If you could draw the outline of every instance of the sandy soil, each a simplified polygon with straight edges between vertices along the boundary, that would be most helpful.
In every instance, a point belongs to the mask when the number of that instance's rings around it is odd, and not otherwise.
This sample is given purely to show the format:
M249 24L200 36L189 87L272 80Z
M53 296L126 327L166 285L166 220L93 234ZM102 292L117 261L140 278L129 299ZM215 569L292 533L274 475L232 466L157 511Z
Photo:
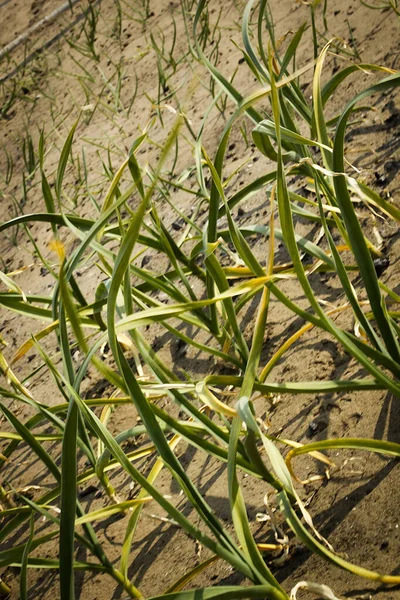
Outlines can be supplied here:
M177 23L176 57L181 58L188 50L178 2L150 1L150 16L142 22L123 17L120 41L115 36L117 13L113 0L102 0L95 48L101 61L79 55L58 32L71 37L81 24L69 29L74 18L79 16L81 3L35 33L0 63L3 88L10 91L16 81L17 98L1 122L0 171L4 179L7 168L6 150L15 166L10 182L0 184L1 220L15 216L15 201L24 213L44 211L38 175L27 179L25 196L22 187L22 172L26 172L22 149L28 127L36 149L40 130L44 128L46 143L46 173L52 181L62 145L81 108L86 107L78 127L73 148L75 158L84 150L92 195L101 202L109 183L103 166L109 159L115 169L147 121L155 114L151 99L157 99L157 67L149 36L163 30L168 41L172 34L172 15ZM398 462L351 451L340 453L330 480L319 480L300 489L320 532L330 540L336 550L357 564L385 573L399 573L400 534ZM400 418L396 399L379 391L352 394L284 396L272 407L263 397L256 402L257 413L271 422L271 432L299 442L336 437L374 437L400 442ZM347 138L346 156L361 170L366 181L380 193L399 203L400 128L399 95L392 92L374 96ZM146 596L162 592L175 580L209 555L178 528L150 515L165 516L155 505L148 505L132 547L130 575ZM395 69L400 67L399 20L392 11L372 11L356 0L327 2L328 37L346 38L350 53L349 25L363 63L371 62ZM294 542L286 561L272 568L287 590L303 579L330 585L339 596L393 600L400 597L400 590L383 586L336 569ZM360 371L331 339L311 331L285 355L273 372L274 381L352 377ZM225 466L181 442L177 456L217 514L231 528ZM1 264L8 272L25 267L16 280L27 294L49 295L54 279L40 264L22 229L0 239ZM225 36L221 48L221 69L227 77L238 66L235 84L245 96L257 87L233 40L240 44L240 3L214 1L212 11L215 20L222 8L220 23ZM202 67L182 61L170 81L196 132L209 103L208 76ZM62 3L55 0L14 0L0 4L0 45L6 45ZM225 172L227 176L241 166L227 190L233 193L271 168L251 143L247 147L238 128L233 131ZM186 354L161 326L152 326L147 333L156 351L178 372L183 368L200 379L217 366L190 348ZM2 468L2 475L16 490L28 485L51 486L51 478L23 445L11 463ZM299 328L299 322L277 302L272 302L261 364L265 364L286 337ZM45 323L2 311L0 334L8 344L3 353L8 357ZM296 31L308 17L308 6L293 0L271 1L277 38L287 45L285 34ZM257 541L273 541L270 524L256 520L264 508L265 485L243 476L242 481L250 518ZM76 573L76 598L96 600L125 597L111 577ZM398 291L400 239L395 227L379 219L378 227L389 263L381 279ZM83 217L93 216L94 209L87 190L79 182L75 166L68 165L64 200ZM112 560L118 559L127 519L113 518L94 527ZM57 572L32 570L29 574L29 598L58 598ZM378 76L360 73L348 80L327 107L328 119L342 110L347 100ZM267 206L262 191L234 210L240 223L266 223ZM227 565L217 562L195 579L196 586L246 582ZM50 405L59 403L59 393L49 373L41 372L29 383L35 398ZM227 118L233 109L228 101L225 116L215 111L210 114L204 134L206 150L212 157ZM312 282L319 295L330 303L339 304L344 295L335 277L315 275ZM51 227L39 222L29 228L45 257L54 262L49 246L52 239ZM115 410L108 426L116 434L138 418L133 406ZM103 276L91 263L78 277L83 293L90 297ZM105 497L88 483L79 490L86 510L103 506ZM157 487L183 509L179 489L166 472L162 474ZM111 389L102 381L88 377L81 388L86 397L107 396ZM41 362L33 350L16 365L15 372L22 380ZM164 128L158 126L152 133L152 140L161 146L175 117L163 107ZM182 141L176 171L191 167L194 161L191 145ZM128 498L133 492L123 472L114 472L113 481L121 498ZM321 472L319 466L308 459L297 460L298 472L303 479ZM307 31L300 49L299 67L312 59L311 30ZM177 191L173 202L190 217L193 203L189 194ZM18 569L7 569L3 576L12 588L11 599L19 598ZM140 163L154 163L161 152L154 145L139 151ZM116 83L116 64L121 66L121 103L104 82ZM167 205L158 207L165 223L172 230L176 218ZM249 308L241 324L247 335L252 331L255 316ZM293 282L286 282L281 288L294 298L302 294ZM6 541L8 546L27 538L26 526ZM26 57L44 45L48 47L15 73ZM340 58L327 60L326 79L335 71ZM29 415L28 407L10 403L19 418ZM42 556L56 558L57 546L48 543ZM258 241L252 250L261 257L266 252L266 245ZM311 237L317 232L299 223L298 231ZM359 212L367 228L372 229L371 214ZM66 234L63 240L69 251L76 242ZM54 338L42 341L49 351L54 350ZM138 464L145 470L152 464L152 457ZM129 108L138 78L138 91L133 106ZM77 548L77 559L85 560L85 551ZM0 430L8 429L6 421L0 416ZM95 111L88 108L100 99ZM173 415L179 408L168 406Z

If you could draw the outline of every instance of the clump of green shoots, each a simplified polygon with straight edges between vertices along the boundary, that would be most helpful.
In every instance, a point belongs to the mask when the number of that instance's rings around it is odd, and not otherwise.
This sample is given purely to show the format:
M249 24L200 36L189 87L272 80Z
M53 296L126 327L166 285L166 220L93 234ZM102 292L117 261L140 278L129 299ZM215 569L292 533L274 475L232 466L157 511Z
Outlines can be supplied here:
M65 36L66 42L74 49L83 56L89 57L98 62L100 61L100 57L97 52L95 47L98 22L100 14L99 9L96 9L90 1L86 7L82 9L84 17L83 23L78 33L74 37L70 36Z
M61 600L73 600L76 569L111 577L127 597L145 598L139 583L129 572L131 552L145 504L158 505L178 527L209 552L207 559L193 567L154 598L264 598L289 600L290 594L277 580L267 559L288 550L289 538L266 544L257 537L249 520L240 472L258 481L264 494L273 494L281 516L293 538L336 567L383 584L400 584L399 574L382 574L357 565L337 554L315 528L297 489L292 463L296 455L309 454L326 465L333 464L324 451L350 449L400 457L399 443L366 439L329 439L304 445L270 436L253 402L255 395L267 399L280 394L320 394L384 389L400 397L399 313L391 308L387 298L399 303L400 297L378 276L373 260L380 252L361 226L354 208L355 197L390 221L400 221L400 211L347 171L344 143L349 118L366 97L399 86L400 75L372 64L349 65L321 85L329 43L303 67L292 70L306 27L294 33L285 51L278 52L267 1L247 3L243 16L243 45L247 63L262 85L252 94L241 93L205 54L211 28L205 1L199 0L193 20L193 45L196 55L235 110L226 123L213 159L209 156L204 139L207 119L218 98L217 94L195 137L194 154L197 183L194 190L187 183L191 169L176 177L180 141L194 133L179 113L167 137L157 141L160 157L150 168L140 163L140 149L152 142L154 120L143 130L117 168L109 147L101 166L109 185L101 203L93 200L94 218L83 218L63 205L66 167L71 159L88 191L88 167L84 153L71 157L78 124L73 126L60 153L52 191L45 173L43 136L38 157L27 148L26 166L40 165L45 211L17 216L0 225L0 231L44 221L53 228L57 258L50 267L55 279L51 296L27 295L9 275L2 274L1 307L46 322L8 358L0 351L0 368L9 383L0 389L0 410L9 427L0 433L8 441L0 456L2 503L0 541L5 544L24 525L25 541L0 550L0 567L20 568L20 597L27 597L30 568L59 570ZM311 329L328 334L363 370L357 379L276 382L271 375L282 356ZM227 468L227 493L233 529L226 525L180 462L178 448L186 443ZM225 175L227 147L237 127L248 147L251 136L266 165L266 172L230 194ZM204 376L187 370L178 376L151 346L151 328L161 328L189 352L211 360L215 368ZM45 468L52 485L32 496L14 487L8 466L24 442ZM264 365L261 358L272 296L303 322L293 335L283 340ZM334 132L325 117L326 106L345 78L361 68L384 77L350 100L334 120ZM21 381L13 365L33 351L56 384L58 403L49 405L34 389L35 371ZM195 578L217 560L228 563L249 585L196 587ZM265 195L268 214L264 222L239 224L232 210L260 190ZM125 520L120 555L115 561L94 525L117 515ZM315 288L315 274L329 272L339 280L346 301L328 308ZM83 383L89 372L97 374L113 391L106 397L85 398ZM139 420L114 434L108 424L110 413L128 407L134 408ZM91 481L101 489L104 501L94 508L77 497L77 487ZM157 479L168 471L181 492L179 505L158 490ZM101 278L89 298L84 295L77 273L92 268ZM136 486L134 497L118 497L116 481L118 469ZM172 189L191 194L193 212L190 216L175 206ZM297 219L322 230L318 241L297 235ZM252 329L243 329L243 315L253 302L257 307ZM351 332L332 317L342 313L352 315L357 327ZM292 279L304 298L290 297L281 284ZM59 553L55 559L46 558L44 544L57 540ZM300 82L304 76L312 76L312 100L304 95ZM291 181L308 182L311 197L301 196ZM171 213L181 219L176 236L165 223ZM290 260L283 262L277 251L277 239L284 244ZM69 253L61 240L65 230L75 241ZM12 404L31 408L27 419L12 409ZM264 252L254 253L249 240L255 235ZM166 51L152 38L161 65ZM119 104L121 89L105 80ZM47 351L47 336L53 336L59 349ZM109 346L113 361L104 360L104 345ZM150 468L139 461L142 457L154 457ZM17 498L16 507L4 502L4 498ZM85 560L78 560L77 548L85 550ZM205 223L196 219L206 206ZM181 0L187 12L196 4ZM361 286L354 283L353 274L360 276ZM280 449L291 448L285 460ZM263 100L263 113L256 107Z

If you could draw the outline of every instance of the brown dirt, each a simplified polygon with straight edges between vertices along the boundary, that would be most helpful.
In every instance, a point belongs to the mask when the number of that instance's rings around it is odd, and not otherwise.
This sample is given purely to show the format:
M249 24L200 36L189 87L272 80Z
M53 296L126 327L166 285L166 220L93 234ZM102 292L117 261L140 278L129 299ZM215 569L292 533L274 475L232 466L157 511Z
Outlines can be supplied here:
M82 107L96 102L106 79L115 73L115 63L122 59L124 74L121 96L123 107L129 106L137 75L140 89L129 116L125 110L113 110L113 94L105 94L96 112L84 111L73 146L75 158L84 147L91 190L100 203L108 184L101 161L107 162L107 148L115 169L124 158L129 147L155 111L148 97L157 98L156 59L149 43L149 32L164 31L167 40L171 33L171 14L176 17L178 30L177 57L187 51L178 2L150 1L151 15L144 24L123 19L121 44L112 36L116 15L113 1L103 0L96 46L101 61L94 67L92 59L79 57L81 72L73 59L78 56L57 33L68 28L72 18L68 12L29 39L28 54L50 41L48 48L15 75L19 96L0 126L2 132L0 154L1 173L6 173L5 147L14 160L14 175L0 197L2 221L14 214L12 194L25 213L44 210L38 176L29 180L26 200L22 195L22 143L27 125L37 148L38 130L44 127L46 136L46 173L52 181L64 139ZM399 573L400 534L398 462L363 453L341 452L335 457L338 467L329 480L318 481L301 489L320 532L343 554L355 563L383 573ZM400 418L396 399L378 391L352 394L283 396L273 408L263 397L255 402L257 414L271 421L271 432L301 442L332 437L374 437L400 442ZM149 515L166 516L152 503L145 510L132 549L129 575L147 597L162 592L176 579L209 555L178 528ZM348 135L347 156L376 190L398 202L400 151L398 128L400 120L399 95L390 92L371 98L372 111L366 111ZM370 11L357 0L328 2L327 20L330 37L348 37L348 21L363 61L400 68L399 20L391 11ZM287 591L302 579L326 584L340 596L386 600L400 599L400 591L358 578L335 568L294 542L286 563L273 569ZM312 330L287 352L273 372L274 381L343 378L362 374L332 339ZM208 502L232 532L225 467L197 450L180 443L178 457ZM15 280L27 294L47 295L53 286L52 276L42 269L20 229L15 239L0 238L0 256L8 272L28 266ZM182 62L171 81L196 132L210 100L205 70L195 65L195 76ZM14 1L0 4L0 22L8 24L0 30L0 44L5 45L61 3L54 1ZM227 190L231 194L272 167L251 144L247 149L237 127L232 135L225 176L244 164ZM177 371L183 368L199 379L218 367L191 349L185 355L160 325L147 331L157 353ZM1 474L15 489L37 484L44 490L54 483L23 445ZM229 77L242 55L230 40L240 41L238 3L213 1L214 19L222 6L221 22L226 37L222 45L221 70ZM266 363L283 341L301 324L280 303L272 301L261 365ZM3 351L9 360L17 348L46 323L2 311L1 334L9 345ZM96 600L125 597L110 576L76 573L76 598ZM249 514L257 542L273 540L270 527L255 518L262 510L266 484L241 476ZM278 40L290 30L295 32L308 16L308 7L292 0L271 1ZM400 252L398 231L379 219L378 226L390 264L381 279L394 288L398 285ZM94 527L111 560L118 560L127 519L112 518ZM347 101L377 76L360 74L345 82L327 108L328 119L341 111ZM57 573L29 571L29 598L58 598ZM219 561L195 579L195 585L248 584L227 565ZM76 173L70 164L66 176L66 194L84 218L95 214L85 189L75 183ZM33 378L29 388L37 400L53 406L61 402L58 389L47 371ZM262 191L235 210L240 223L266 223L267 206ZM321 297L336 306L344 297L334 277L315 275L312 282ZM216 111L211 114L203 137L208 154L213 156L226 120ZM165 471L156 486L196 521L196 516L183 501L177 486ZM108 426L114 434L136 423L137 415L132 406L115 410ZM91 263L78 276L82 292L90 299L103 275ZM48 245L53 236L49 226L39 223L29 228L47 260L56 263ZM234 83L246 96L257 87L246 66L241 63ZM106 396L110 390L90 374L81 388L86 397ZM14 367L21 380L41 363L34 350ZM26 57L25 47L18 47L0 66L4 78ZM91 489L81 497L86 510L100 507L106 502L100 491ZM152 131L152 140L161 146L175 117L163 109L164 127ZM133 493L124 472L113 472L113 482L121 499ZM177 172L194 164L192 149L189 143L180 149ZM298 474L305 479L321 469L309 459L298 460ZM12 588L11 600L18 599L18 569L8 569L3 576ZM308 30L300 51L299 67L312 58L311 34ZM179 191L174 197L175 204L190 216L193 198ZM153 145L139 152L139 162L154 164L160 153ZM243 316L242 327L250 335L255 319L254 307ZM292 282L286 282L281 289L302 303L300 289ZM158 208L168 228L176 218L167 206ZM49 543L40 554L49 558L57 557L57 546ZM28 535L24 526L7 543L21 543ZM19 418L29 415L28 407L9 403ZM327 61L326 78L330 77L339 59ZM265 255L266 245L259 241L252 250L260 256ZM69 252L73 248L74 240L65 233L63 240ZM317 232L299 223L298 231L311 236ZM87 89L84 69L96 75ZM43 340L44 348L54 352L54 340ZM137 466L147 470L153 459L143 459ZM372 226L370 213L361 213L367 227ZM85 551L77 548L77 559L86 560ZM8 429L6 421L0 417L0 430ZM173 415L179 408L167 405ZM228 102L226 116L233 110Z

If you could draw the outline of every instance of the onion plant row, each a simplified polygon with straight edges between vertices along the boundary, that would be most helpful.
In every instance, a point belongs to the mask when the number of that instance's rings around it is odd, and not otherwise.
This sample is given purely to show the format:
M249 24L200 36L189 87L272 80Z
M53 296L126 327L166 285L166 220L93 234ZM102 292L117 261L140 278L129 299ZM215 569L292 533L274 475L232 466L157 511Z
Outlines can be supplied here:
M290 592L279 584L270 565L267 545L253 534L240 481L240 471L262 482L266 493L274 493L279 510L293 537L337 568L385 584L400 584L400 576L375 572L372 565L357 565L339 555L315 528L298 491L292 459L302 453L329 464L328 449L352 449L399 457L400 445L388 441L350 438L304 444L272 438L253 405L254 395L307 394L385 390L398 397L400 365L398 294L379 279L374 262L381 250L361 226L357 210L360 205L388 221L400 221L400 210L357 179L357 173L345 159L345 138L349 120L368 96L388 91L400 83L400 74L372 64L348 64L321 85L330 44L320 50L314 25L314 53L307 65L296 68L296 54L307 28L303 26L293 36L284 53L280 53L269 18L268 0L249 1L242 16L243 56L258 83L258 90L249 95L235 87L208 58L202 30L206 0L199 0L194 18L191 54L208 72L215 84L236 108L226 123L214 157L206 152L207 113L195 140L196 208L190 218L173 205L173 190L185 185L165 168L188 122L184 115L178 117L167 138L158 162L149 169L140 164L138 149L149 142L152 124L139 136L113 178L95 219L83 218L62 208L64 178L74 141L74 125L61 152L53 187L46 178L43 146L38 153L43 196L43 212L22 215L1 224L1 232L42 222L51 224L58 256L56 267L43 258L55 281L50 297L25 294L10 276L3 273L0 303L4 309L47 322L8 359L0 352L0 367L9 384L1 388L0 410L10 426L0 433L7 442L0 457L0 467L4 474L23 443L43 465L54 482L48 492L32 497L11 487L6 476L1 483L0 567L20 568L20 598L28 598L30 569L59 569L61 600L75 598L74 574L77 569L111 576L127 598L144 598L140 585L129 573L131 551L145 504L158 504L173 522L212 554L155 598L253 598L288 599ZM281 357L311 329L329 335L361 369L359 379L275 382L273 372ZM184 442L226 465L232 528L219 518L179 460L177 451ZM225 170L227 150L232 134L243 126L243 118L266 165L265 174L229 194ZM154 324L204 357L212 357L216 368L205 377L197 378L195 369L181 377L153 349L145 328ZM55 404L35 395L17 376L13 365L32 350L42 359L38 372L48 370L58 388L59 401ZM261 359L272 298L304 322L293 335L284 339L265 365ZM326 105L351 75L374 73L375 83L350 100L334 119L326 119ZM218 559L226 562L248 582L243 586L196 587L196 577ZM113 515L125 515L120 560L111 560L93 527ZM264 192L267 221L241 225L232 210L258 192ZM315 275L328 272L340 280L343 302L328 308L314 289ZM85 399L81 385L91 368L114 389L108 398ZM115 434L106 426L112 410L123 410L133 404L141 421ZM165 469L176 482L192 512L183 509L157 489L157 480ZM103 489L103 507L89 511L76 495L78 486L90 481ZM77 273L88 265L100 269L106 278L88 298L81 290ZM172 196L171 207L184 220L183 233L172 236L164 222L159 200ZM133 499L118 498L112 473L121 468L139 490ZM296 233L297 221L321 227L318 242ZM304 295L301 303L288 296L280 283L295 280ZM243 315L254 300L257 307L253 331L243 330ZM40 549L51 540L58 540L59 559L47 559ZM352 316L357 326L351 331L340 326L333 316L343 313ZM312 196L303 197L290 188L292 179L307 184ZM301 78L312 78L312 100L305 96L300 84ZM66 232L78 241L67 255L61 240ZM20 404L29 407L30 418L20 419L12 408ZM47 352L43 339L56 337L59 352ZM286 263L278 258L277 240L283 243L290 258ZM7 542L23 526L26 536L20 545ZM107 342L113 357L112 364L103 360L102 349ZM152 258L147 266L138 266L140 257L147 251ZM150 471L139 460L146 456L155 457ZM166 397L178 410L169 411L158 399ZM200 335L188 336L181 325L191 325ZM87 561L77 559L77 548L85 548ZM134 451L126 451L125 440L137 441ZM197 217L205 207L207 219L204 226ZM313 26L318 2L310 5ZM254 236L263 253L252 251ZM168 265L161 274L154 264ZM43 516L47 528L38 527ZM231 374L222 374L227 364Z

